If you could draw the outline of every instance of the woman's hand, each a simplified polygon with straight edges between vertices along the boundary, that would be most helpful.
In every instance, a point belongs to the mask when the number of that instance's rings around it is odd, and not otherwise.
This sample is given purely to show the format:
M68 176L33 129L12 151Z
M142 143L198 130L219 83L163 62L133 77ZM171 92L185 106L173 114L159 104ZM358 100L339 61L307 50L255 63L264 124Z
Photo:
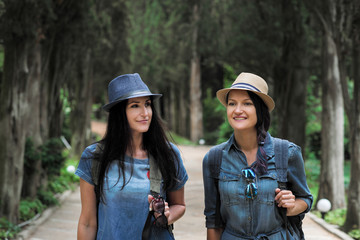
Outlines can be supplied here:
M290 209L295 207L295 197L290 190L280 190L278 187L275 191L276 193L275 200L278 205L278 207L281 207Z
M276 193L275 200L278 205L278 207L282 207L287 209L287 216L294 216L299 214L303 212L308 208L307 204L304 200L300 199L296 199L295 195L293 195L292 191L288 190L281 190L278 188L276 188L275 193Z
M167 219L169 218L170 214L170 209L168 205L168 204L169 203L164 201L165 206L164 210L164 214ZM155 198L151 195L148 195L148 200L150 207L149 205L150 209L152 206L152 202L154 199ZM155 219L156 218L157 218L163 214L156 212L154 212Z
M186 209L184 195L184 187L182 187L182 188L175 191L167 192L167 201L169 202L165 202L165 205L164 214L167 219L169 225L173 224L176 221L184 215ZM153 196L149 195L148 196L148 201L151 208L151 202L154 198ZM161 214L157 213L155 213L155 218L156 218L162 215Z

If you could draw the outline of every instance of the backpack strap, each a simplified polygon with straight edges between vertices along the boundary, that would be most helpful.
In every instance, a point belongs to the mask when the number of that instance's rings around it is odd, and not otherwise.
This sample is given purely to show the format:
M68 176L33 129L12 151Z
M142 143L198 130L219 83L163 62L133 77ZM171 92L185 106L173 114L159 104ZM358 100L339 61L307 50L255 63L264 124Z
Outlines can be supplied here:
M281 191L287 189L287 184L288 180L287 180L288 158L288 152L289 142L286 140L278 138L273 138L274 144L275 162L277 174L278 185ZM286 238L289 240L291 239L289 235L290 228L288 226L287 209L285 208L279 208L279 211L284 223L285 229L287 229L286 234ZM291 234L293 235L292 231Z
M223 222L220 211L221 202L220 197L218 184L219 180L220 169L222 161L222 151L226 143L222 143L210 149L208 156L210 175L214 180L216 189L216 200L215 221L215 225L218 226L223 226Z
M273 138L274 143L275 161L276 169L278 177L279 189L283 190L287 188L287 179L288 159L288 153L289 141L278 138Z

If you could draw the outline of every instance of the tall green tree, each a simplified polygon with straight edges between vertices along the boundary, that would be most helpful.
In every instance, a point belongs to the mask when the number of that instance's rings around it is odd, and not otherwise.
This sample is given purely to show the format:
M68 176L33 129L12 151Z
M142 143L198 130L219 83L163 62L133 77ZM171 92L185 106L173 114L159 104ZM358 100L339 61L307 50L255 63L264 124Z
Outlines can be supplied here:
M344 7L344 1L338 1L328 0L319 2L307 2L308 9L314 14L320 25L323 33L322 42L322 115L321 126L322 124L321 134L321 169L318 199L325 198L329 199L332 204L332 209L345 208L344 170L344 114L343 99L340 81L340 64L339 60L340 56L338 41L340 34L338 21L344 17L344 12L340 10Z
M41 61L40 54L41 28L40 17L47 8L43 1L10 1L4 0L5 12L1 17L1 38L3 42L5 56L4 63L3 78L1 82L0 93L0 123L2 127L2 131L0 131L0 138L3 142L0 153L0 216L5 217L13 222L17 222L18 218L18 211L22 184L24 159L25 139L27 134L28 124L33 121L33 114L39 113L32 111L32 102L39 103L38 95L40 84L40 75Z
M356 1L349 1L343 10L346 11L343 31L346 34L342 34L342 46L347 46L341 52L343 62L347 64L346 56L348 56L348 52L351 51L351 62L350 66L344 64L342 68L341 80L345 108L349 123L350 129L349 133L350 137L351 174L347 202L347 211L346 220L344 224L344 229L348 231L354 228L360 229L360 181L359 177L360 171L360 72L359 68L360 64L360 3ZM348 87L351 82L354 86L352 92L349 92ZM351 72L346 71L346 69L351 69Z

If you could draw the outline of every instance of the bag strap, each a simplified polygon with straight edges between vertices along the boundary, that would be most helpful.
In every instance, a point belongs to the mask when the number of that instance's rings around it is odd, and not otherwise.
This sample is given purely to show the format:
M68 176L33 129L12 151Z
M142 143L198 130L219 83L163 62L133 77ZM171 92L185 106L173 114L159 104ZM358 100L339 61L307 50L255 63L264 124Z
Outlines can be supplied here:
M161 172L152 155L149 155L150 175L149 173L150 187L150 194L154 196L159 197L160 195L162 176ZM142 234L142 240L146 240L150 238L151 232L151 226L153 225L152 220L153 214L154 212L149 210L149 212L145 223L144 226ZM168 226L168 230L172 235L173 225L173 224L169 225Z
M222 143L222 144L216 146L210 149L208 157L210 170L210 174L214 181L216 189L216 200L215 221L215 226L223 226L223 222L220 211L221 202L218 185L220 170L221 165L222 161L222 151L226 143Z
M153 157L150 154L149 158L150 172L149 180L150 178L150 193L155 196L161 195L160 194L161 183L162 177L161 172L156 163Z
M281 190L283 190L287 189L287 184L288 180L287 180L288 158L288 152L289 142L286 140L278 138L273 138L274 143L275 161L276 168L278 180L278 185ZM286 237L288 240L291 239L289 235L290 228L289 230L288 225L288 219L286 214L287 212L286 208L279 208L279 211L284 223L286 231Z

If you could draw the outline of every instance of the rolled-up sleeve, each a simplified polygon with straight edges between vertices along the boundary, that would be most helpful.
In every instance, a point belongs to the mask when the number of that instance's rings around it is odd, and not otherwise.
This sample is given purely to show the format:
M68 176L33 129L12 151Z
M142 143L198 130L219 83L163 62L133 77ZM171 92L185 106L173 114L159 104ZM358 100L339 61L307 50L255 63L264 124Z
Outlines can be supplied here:
M311 193L307 184L304 163L300 147L294 144L290 144L289 149L288 175L289 188L293 193L297 199L302 199L307 203L308 207L305 211L306 212L310 211L313 201L313 197Z
M188 175L183 163L183 161L179 150L175 145L171 143L171 145L179 161L179 163L177 167L179 168L177 172L177 177L178 181L177 184L169 191L175 191L180 189L184 186L188 179Z
M83 179L92 185L94 185L91 174L91 166L92 164L93 154L96 148L96 144L94 144L89 146L83 151L75 174L76 175Z
M207 153L204 158L203 161L203 176L204 192L204 196L205 206L204 213L206 220L206 228L220 228L224 225L216 226L215 222L216 216L216 201L218 193L218 190L215 184L215 180L211 175L209 160L208 155L210 153Z

